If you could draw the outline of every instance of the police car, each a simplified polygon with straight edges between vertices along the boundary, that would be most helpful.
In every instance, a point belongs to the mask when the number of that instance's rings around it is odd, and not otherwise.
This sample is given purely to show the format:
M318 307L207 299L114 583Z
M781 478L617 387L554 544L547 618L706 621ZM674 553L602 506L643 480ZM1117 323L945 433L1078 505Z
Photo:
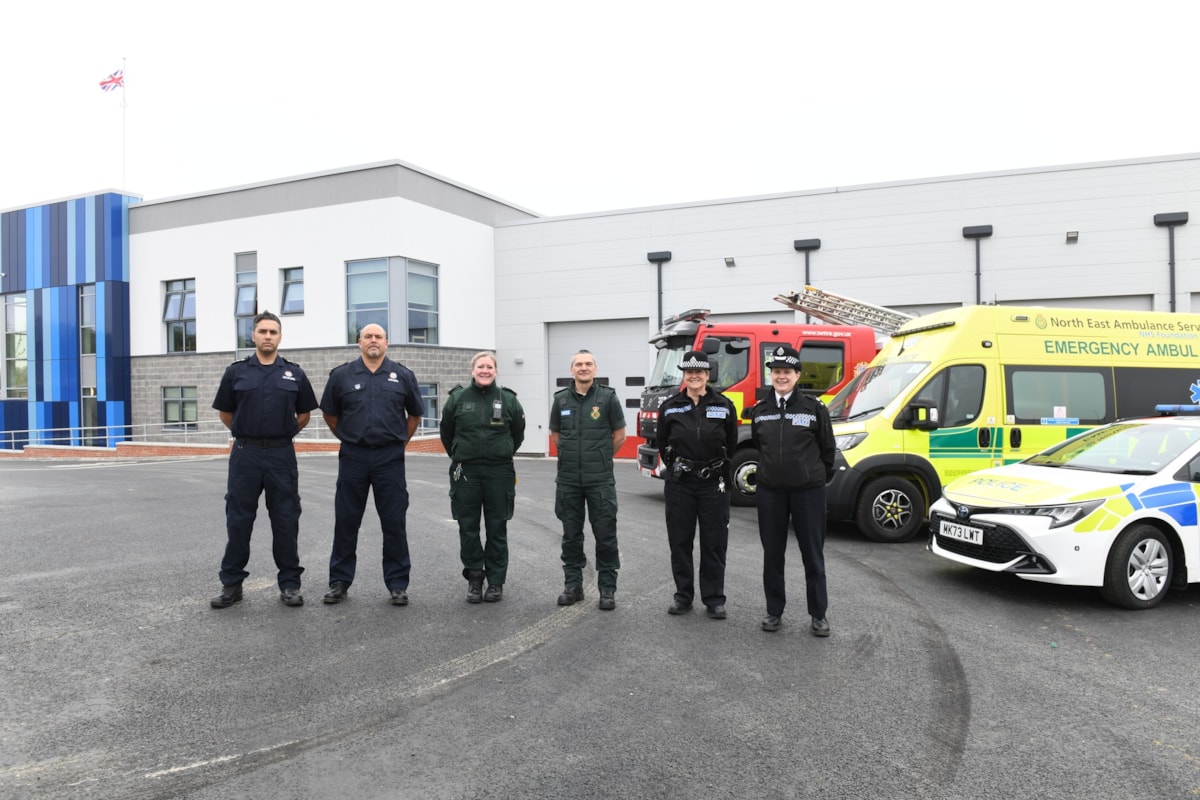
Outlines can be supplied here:
M930 550L937 556L993 572L1009 572L1029 581L1098 587L1107 601L1129 609L1148 609L1160 603L1170 587L1200 582L1200 416L1162 416L1120 421L1086 431L1021 462L969 474L946 485L930 513Z

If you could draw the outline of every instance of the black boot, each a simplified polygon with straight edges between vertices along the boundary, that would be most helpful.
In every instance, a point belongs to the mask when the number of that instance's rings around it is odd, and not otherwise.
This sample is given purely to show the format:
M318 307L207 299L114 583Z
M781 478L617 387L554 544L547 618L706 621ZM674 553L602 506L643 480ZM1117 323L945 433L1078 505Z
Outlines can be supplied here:
M467 602L471 604L477 604L483 602L483 588L484 574L480 571L472 571L468 573L468 583Z

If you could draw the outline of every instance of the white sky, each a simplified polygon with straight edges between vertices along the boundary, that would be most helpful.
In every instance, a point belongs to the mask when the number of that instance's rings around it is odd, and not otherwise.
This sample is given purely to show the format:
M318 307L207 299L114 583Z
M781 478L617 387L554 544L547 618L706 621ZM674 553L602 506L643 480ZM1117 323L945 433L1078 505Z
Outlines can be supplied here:
M540 213L555 215L995 170L1199 152L1200 3L1185 0L1133 3L1063 0L981 2L620 0L587 3L568 0L341 0L337 2L250 0L204 2L59 0L4 5L0 65L8 76L0 131L0 210L112 188L154 199L390 159L402 160ZM104 94L97 85L125 59L127 90Z

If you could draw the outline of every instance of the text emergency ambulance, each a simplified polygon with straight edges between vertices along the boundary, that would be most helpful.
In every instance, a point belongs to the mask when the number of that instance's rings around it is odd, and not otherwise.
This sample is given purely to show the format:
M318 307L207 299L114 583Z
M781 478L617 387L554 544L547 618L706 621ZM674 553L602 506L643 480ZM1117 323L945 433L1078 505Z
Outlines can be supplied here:
M1089 428L1122 418L1152 414L1156 403L1190 403L1200 391L1200 315L1046 307L976 306L943 311L916 318L899 329L870 365L828 403L839 450L828 494L829 519L854 521L866 536L877 541L904 541L921 529L931 502L940 496L943 483L975 471L1018 461Z

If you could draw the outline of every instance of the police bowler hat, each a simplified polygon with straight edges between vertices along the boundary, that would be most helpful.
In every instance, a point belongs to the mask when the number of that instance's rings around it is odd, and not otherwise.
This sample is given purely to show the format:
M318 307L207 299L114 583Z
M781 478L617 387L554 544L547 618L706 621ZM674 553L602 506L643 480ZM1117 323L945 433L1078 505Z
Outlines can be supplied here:
M703 351L693 350L687 352L679 366L680 371L693 370L703 370L707 371L711 370L711 365L706 354Z

